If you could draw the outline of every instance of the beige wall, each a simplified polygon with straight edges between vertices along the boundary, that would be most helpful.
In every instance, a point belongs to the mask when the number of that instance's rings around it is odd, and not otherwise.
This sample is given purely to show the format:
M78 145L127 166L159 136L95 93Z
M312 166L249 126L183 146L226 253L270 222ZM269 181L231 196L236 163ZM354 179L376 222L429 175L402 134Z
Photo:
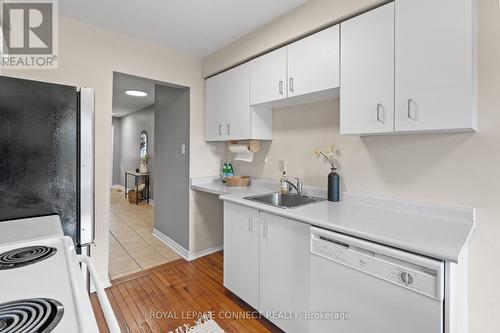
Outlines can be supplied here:
M389 2L386 0L309 0L305 4L273 21L253 32L209 56L203 59L203 75L206 77L228 67L239 63L251 57L316 30L324 26L340 20L357 12L384 2Z
M325 186L328 166L312 157L312 149L335 142L340 150L339 160L344 190L393 197L449 204L471 206L477 208L477 228L472 239L470 255L470 327L472 333L495 332L500 329L500 285L497 278L500 274L499 256L500 252L500 79L500 8L497 0L479 0L479 134L433 134L405 135L360 138L339 135L339 104L337 100L275 110L273 116L273 142L265 145L253 165L236 164L237 172L246 173L254 176L279 179L278 159L286 159L289 173L295 176L303 177L308 184ZM357 8L371 1L334 0L313 1L304 6L204 60L203 73L208 74L220 70L267 48L291 38ZM267 153L269 160L267 165L262 161Z
M102 280L107 279L108 256L109 199L111 138L111 120L113 71L119 72L190 87L191 125L191 163L190 170L192 176L203 176L217 174L219 160L209 149L203 138L203 106L204 83L201 76L201 60L196 58L135 39L100 29L69 19L61 18L59 30L59 70L15 70L3 71L4 75L94 88L96 97L96 126L95 130L96 150L96 245L92 255Z

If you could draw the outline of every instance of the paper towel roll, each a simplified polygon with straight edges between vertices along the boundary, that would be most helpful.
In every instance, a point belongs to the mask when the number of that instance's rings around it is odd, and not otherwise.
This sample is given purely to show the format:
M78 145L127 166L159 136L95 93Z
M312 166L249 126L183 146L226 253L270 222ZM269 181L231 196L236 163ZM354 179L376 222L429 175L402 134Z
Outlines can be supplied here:
M233 144L229 146L229 151L236 154L235 160L241 161L252 162L253 160L254 153L253 152L249 150L248 145L244 144Z

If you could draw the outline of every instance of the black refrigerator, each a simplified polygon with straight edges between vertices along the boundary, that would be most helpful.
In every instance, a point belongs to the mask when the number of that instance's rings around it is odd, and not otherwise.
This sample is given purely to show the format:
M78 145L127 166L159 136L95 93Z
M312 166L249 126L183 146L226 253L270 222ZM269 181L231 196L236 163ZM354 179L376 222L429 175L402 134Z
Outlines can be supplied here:
M25 218L57 214L60 218L64 233L72 238L79 252L88 254L87 247L94 239L94 96L92 89L0 76L0 222Z

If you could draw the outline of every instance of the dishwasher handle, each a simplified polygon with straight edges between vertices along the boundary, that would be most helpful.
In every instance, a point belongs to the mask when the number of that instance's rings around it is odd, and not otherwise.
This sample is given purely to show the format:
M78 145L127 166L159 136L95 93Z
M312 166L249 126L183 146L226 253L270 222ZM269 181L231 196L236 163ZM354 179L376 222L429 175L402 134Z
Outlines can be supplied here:
M88 256L82 255L78 255L77 257L80 263L82 263L86 265L89 272L96 291L97 297L103 313L110 333L122 333L115 315L105 291L99 279L94 265L92 261Z

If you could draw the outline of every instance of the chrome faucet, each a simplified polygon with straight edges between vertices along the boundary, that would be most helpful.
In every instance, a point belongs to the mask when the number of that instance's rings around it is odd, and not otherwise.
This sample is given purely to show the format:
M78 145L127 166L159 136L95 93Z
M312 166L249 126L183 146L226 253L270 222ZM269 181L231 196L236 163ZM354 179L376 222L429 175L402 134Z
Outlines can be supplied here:
M297 195L301 196L305 195L305 192L303 190L303 184L302 180L298 178L293 178L296 180L296 184L294 184L288 180L283 180L286 184L287 182L289 193L292 187L296 192Z

